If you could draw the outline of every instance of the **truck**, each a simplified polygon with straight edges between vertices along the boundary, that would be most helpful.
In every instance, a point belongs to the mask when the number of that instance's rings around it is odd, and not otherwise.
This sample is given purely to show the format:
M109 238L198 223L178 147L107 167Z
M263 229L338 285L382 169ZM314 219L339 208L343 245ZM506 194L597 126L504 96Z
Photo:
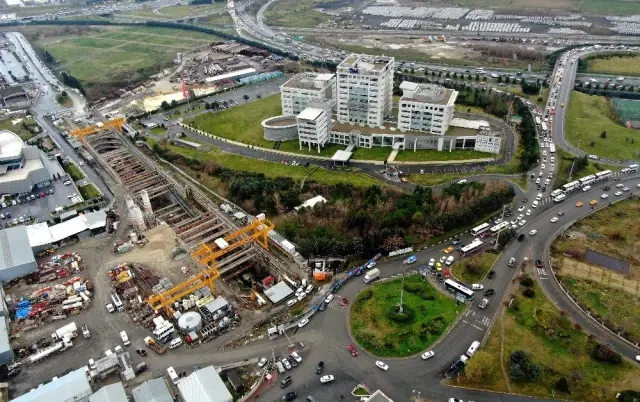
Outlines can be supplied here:
M165 353L167 349L162 345L158 343L149 336L148 336L144 338L144 341L146 345L157 353L159 354L163 354Z
M75 322L71 322L55 331L51 336L53 340L61 340L64 338L75 338L78 334L78 330L77 326Z
M29 363L35 363L42 360L47 357L55 353L60 352L66 350L71 343L70 341L66 343L64 342L59 342L45 349L34 354L29 357Z
M379 269L375 268L366 272L364 279L365 284L366 283L369 283L379 278L380 274L380 273Z
M84 338L90 338L91 335L89 330L86 324L83 324L81 327L82 333Z

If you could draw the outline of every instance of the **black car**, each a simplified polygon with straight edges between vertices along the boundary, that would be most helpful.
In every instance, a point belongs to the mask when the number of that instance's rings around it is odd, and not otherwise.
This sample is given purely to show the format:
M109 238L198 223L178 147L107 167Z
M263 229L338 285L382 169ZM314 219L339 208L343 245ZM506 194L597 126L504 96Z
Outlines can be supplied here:
M324 301L320 304L319 309L319 311L324 311L326 307L326 303Z
M283 395L282 400L287 401L287 402L296 399L297 395L295 392L288 392L287 394Z
M458 239L454 239L452 242L452 246L453 244L454 246L459 244L460 242L461 244L461 239L457 238Z
M293 367L297 367L298 363L297 362L292 356L288 356L287 359L291 365Z
M537 268L541 268L545 266L544 265L542 261L541 260L537 260L536 259L535 264Z
M496 272L494 270L490 270L492 271L489 271L488 275L488 279L494 279L496 275Z
M607 185L603 187L604 192L605 191L609 191L610 190L610 186Z
M292 378L291 376L287 376L284 380L281 381L280 386L282 388L284 388L288 386L292 382Z
M324 366L325 365L323 361L320 361L316 367L315 372L317 374L321 374L323 372Z
M556 214L559 216L563 216L564 214L564 212L562 211L560 211Z
M523 202L521 203L527 203L528 201L528 199L527 198L523 198L521 201Z
M524 240L525 236L525 234L520 234L518 238L518 241L521 242Z
M485 296L490 296L494 294L495 293L494 289L490 289L486 290L483 294Z

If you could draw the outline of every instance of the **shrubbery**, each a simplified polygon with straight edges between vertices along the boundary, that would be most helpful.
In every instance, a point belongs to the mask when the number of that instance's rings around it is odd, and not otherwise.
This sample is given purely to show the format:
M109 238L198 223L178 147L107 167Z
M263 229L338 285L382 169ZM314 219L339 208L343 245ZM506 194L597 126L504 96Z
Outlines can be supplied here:
M541 368L536 364L530 361L529 356L523 350L515 350L510 357L511 364L510 371L510 378L514 381L537 381L542 374Z
M399 307L396 305L392 306L388 309L386 313L389 320L400 323L409 323L414 319L415 315L414 311L410 307L405 304L403 306L403 310L401 314L399 311Z
M523 295L529 298L531 298L535 297L535 292L534 290L530 288L525 288L523 292Z
M520 278L520 283L522 286L531 287L534 285L534 281L529 275L525 275Z
M623 361L621 355L605 345L600 344L596 344L591 351L590 355L593 359L597 360L611 363L615 364L619 364Z

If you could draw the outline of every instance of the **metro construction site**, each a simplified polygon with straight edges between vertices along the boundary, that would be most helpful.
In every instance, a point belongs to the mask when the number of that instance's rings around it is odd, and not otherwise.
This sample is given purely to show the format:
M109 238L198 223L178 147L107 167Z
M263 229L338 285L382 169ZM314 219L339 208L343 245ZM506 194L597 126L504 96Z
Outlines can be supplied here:
M184 282L147 296L145 302L157 313L164 311L171 319L176 303L205 287L214 290L214 281L221 279L217 290L233 294L224 284L240 274L245 282L250 282L250 299L260 305L267 305L258 292L263 283L272 284L283 279L290 283L297 281L304 273L300 267L290 262L284 262L271 253L269 233L275 227L262 215L251 217L242 223L227 215L208 196L192 183L181 183L162 169L156 166L156 162L136 147L123 133L124 119L105 120L97 111L93 110L97 120L103 120L99 125L72 130L70 134L80 139L99 165L117 185L124 189L130 197L127 201L128 212L134 227L141 233L162 223L168 224L177 236L176 247L189 253L196 264L198 271ZM247 300L244 307L254 307ZM269 276L274 277L267 281L261 280ZM240 301L247 298L240 294Z

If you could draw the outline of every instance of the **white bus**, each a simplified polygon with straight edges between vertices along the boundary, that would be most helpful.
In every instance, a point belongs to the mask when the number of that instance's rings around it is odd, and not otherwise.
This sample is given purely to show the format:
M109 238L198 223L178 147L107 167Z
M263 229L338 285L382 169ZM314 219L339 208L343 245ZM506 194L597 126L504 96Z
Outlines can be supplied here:
M550 194L552 198L554 198L562 194L564 194L564 193L561 189L557 189L555 190Z
M463 247L462 247L460 251L463 256L466 256L470 254L479 250L480 250L481 246L484 244L482 240L476 239L471 243Z
M493 235L497 234L500 231L506 228L510 225L510 223L506 221L505 221L496 225L490 229L490 233Z
M552 143L550 143L549 146L549 151L551 155L555 154L555 145Z
M124 311L124 307L122 302L118 295L116 293L112 293L114 294L111 294L111 298L115 307L118 311Z
M161 326L157 328L153 331L153 335L159 340L161 340L173 333L174 329L174 325L169 322L167 322Z
M567 192L572 191L579 188L580 187L580 183L579 181L575 181L566 184L562 186L562 190L566 193Z
M594 175L590 175L579 179L580 186L583 187L592 183L596 181L596 176Z
M595 175L597 180L605 180L610 178L611 176L612 178L612 171L610 170L603 170L605 171L597 172Z
M490 225L488 223L484 223L472 229L471 228L471 232L472 236L477 236L485 232L490 229Z
M456 294L460 294L464 296L469 301L474 298L474 292L462 285L450 279L446 279L444 283L445 283L445 288L449 291Z
M544 132L548 131L547 130L547 124L544 122L542 122L541 125L541 130Z
M640 165L636 164L632 164L627 167L629 173L636 172L640 167Z
M167 372L173 384L177 386L179 382L179 378L174 368L173 367L169 367L168 369L167 367Z

